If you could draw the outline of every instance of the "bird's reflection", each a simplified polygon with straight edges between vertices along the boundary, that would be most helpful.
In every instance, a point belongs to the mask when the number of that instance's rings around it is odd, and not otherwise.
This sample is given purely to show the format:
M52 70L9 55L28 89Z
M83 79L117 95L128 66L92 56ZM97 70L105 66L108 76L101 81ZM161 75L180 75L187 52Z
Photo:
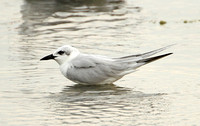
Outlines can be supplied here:
M86 85L76 84L72 86L66 86L62 91L58 93L54 93L49 96L55 100L55 101L65 103L73 103L83 101L95 101L102 100L102 101L110 98L110 97L123 96L130 93L131 91L131 89L117 86L113 84L99 85ZM109 97L107 97L108 95Z
M94 98L95 100L98 96L115 95L120 95L128 93L132 89L117 86L113 84L97 85L86 85L76 84L72 86L66 86L62 91L61 93L60 91L60 95L66 98L68 97L72 98L73 97L80 97L80 98L82 97L89 96L89 98Z
M146 94L138 91L134 91L134 89L120 87L112 84L110 85L98 85L88 86L77 84L73 86L67 86L59 93L52 94L48 97L49 101L48 104L49 104L51 112L53 116L57 116L61 120L65 120L65 123L70 123L74 121L70 119L79 119L83 117L90 119L93 124L92 119L105 117L105 121L112 120L109 115L115 115L118 117L123 116L121 117L126 118L131 116L137 119L141 118L141 115L145 117L146 116L151 116L156 113L161 114L168 109L164 106L169 103L163 98L163 94Z
M146 94L140 91L134 91L134 89L130 88L117 86L113 84L99 85L86 85L76 84L72 86L66 86L61 92L53 94L50 97L59 102L63 102L66 103L71 102L69 103L75 102L92 100L95 101L103 100L102 101L110 99L114 100L115 98L119 99L123 99L123 97L133 98L140 98L158 96L165 95L163 94L158 93L152 94Z

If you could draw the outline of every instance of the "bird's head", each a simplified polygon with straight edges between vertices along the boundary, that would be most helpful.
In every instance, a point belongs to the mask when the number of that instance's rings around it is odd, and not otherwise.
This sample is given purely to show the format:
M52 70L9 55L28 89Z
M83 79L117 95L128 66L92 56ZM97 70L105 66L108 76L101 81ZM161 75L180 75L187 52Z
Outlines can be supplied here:
M62 64L71 60L77 56L80 52L78 51L79 50L69 45L64 45L66 46L63 46L59 48L51 54L46 56L39 60L47 60L54 59L59 65L63 65Z

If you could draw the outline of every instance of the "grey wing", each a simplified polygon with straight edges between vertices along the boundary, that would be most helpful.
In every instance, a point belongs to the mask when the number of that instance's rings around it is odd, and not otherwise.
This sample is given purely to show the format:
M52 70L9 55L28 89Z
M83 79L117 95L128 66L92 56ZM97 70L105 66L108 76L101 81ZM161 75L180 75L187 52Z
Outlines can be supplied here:
M136 60L144 58L146 58L160 52L176 44L171 44L173 45L169 45L165 47L161 48L148 52L141 54L131 55L117 58L113 58L113 59L120 60L132 60L136 59Z
M69 68L67 72L67 76L70 80L81 83L88 83L92 84L99 83L107 79L112 78L121 78L120 74L123 70L124 72L125 67L122 67L121 64L117 63L114 63L112 60L96 56L90 55L81 55L79 56L73 60L72 61L73 67Z
M118 62L122 64L125 64L130 67L127 69L128 70L123 73L126 74L127 74L133 71L130 70L133 70L139 67L151 62L159 59L172 54L173 53L169 53L157 56L151 57L151 56L168 48L174 45L170 45L159 49L158 49L148 52L142 54L132 55L116 58L112 58L117 62Z

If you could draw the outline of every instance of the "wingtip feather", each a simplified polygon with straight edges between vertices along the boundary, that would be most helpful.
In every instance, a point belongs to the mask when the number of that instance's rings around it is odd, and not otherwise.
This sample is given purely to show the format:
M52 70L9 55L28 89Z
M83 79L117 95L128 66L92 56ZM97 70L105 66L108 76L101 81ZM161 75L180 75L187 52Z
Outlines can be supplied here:
M144 59L137 61L137 63L146 63L144 64L149 63L162 58L172 54L174 53L168 53L166 54L165 54L157 56Z

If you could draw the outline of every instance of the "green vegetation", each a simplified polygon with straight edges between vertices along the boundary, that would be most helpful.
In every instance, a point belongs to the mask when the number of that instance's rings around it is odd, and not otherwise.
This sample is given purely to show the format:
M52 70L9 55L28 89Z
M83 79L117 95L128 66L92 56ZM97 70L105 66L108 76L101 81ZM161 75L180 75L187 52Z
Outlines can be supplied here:
M200 20L184 20L182 21L178 21L175 23L186 23L184 24L189 23L196 23L200 22ZM159 23L160 25L165 25L167 22L168 21L160 20ZM154 24L158 23L157 21L153 20L149 21Z
M161 20L159 23L161 24L159 25L163 25L167 23L168 22Z
M200 20L184 20L183 23L193 23L200 22Z

